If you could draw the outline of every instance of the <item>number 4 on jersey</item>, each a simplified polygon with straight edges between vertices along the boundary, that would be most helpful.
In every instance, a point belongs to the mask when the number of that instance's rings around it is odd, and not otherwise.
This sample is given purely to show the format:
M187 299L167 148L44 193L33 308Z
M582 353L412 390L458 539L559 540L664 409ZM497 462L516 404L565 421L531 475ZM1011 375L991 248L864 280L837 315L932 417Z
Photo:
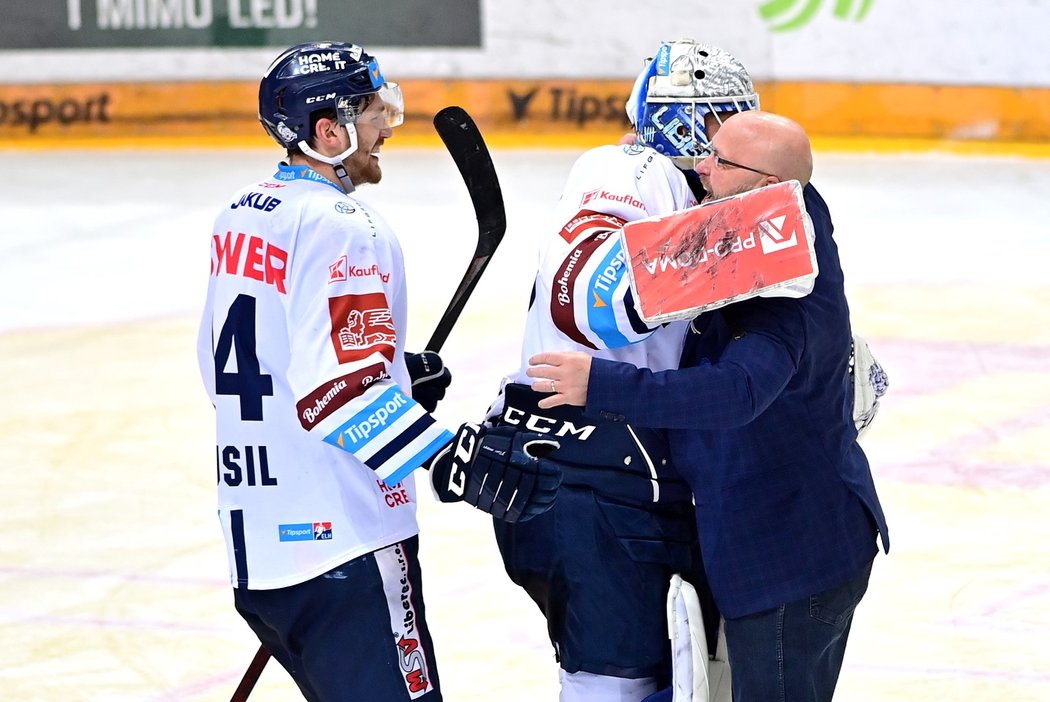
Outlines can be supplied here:
M262 374L256 350L256 300L252 296L240 294L231 305L215 346L215 392L221 395L237 395L240 399L241 420L246 421L261 421L263 417L262 397L274 395L272 376ZM226 371L232 351L236 355L236 372Z

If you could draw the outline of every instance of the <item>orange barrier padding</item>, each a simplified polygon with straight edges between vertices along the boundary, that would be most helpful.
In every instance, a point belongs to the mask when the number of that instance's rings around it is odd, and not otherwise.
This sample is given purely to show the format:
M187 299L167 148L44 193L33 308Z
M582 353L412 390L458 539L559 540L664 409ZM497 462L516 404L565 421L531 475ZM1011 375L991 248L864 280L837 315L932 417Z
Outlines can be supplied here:
M266 146L270 142L257 122L257 84L253 81L0 85L0 147L52 147L67 144L181 144L201 140L211 144ZM815 137L872 138L1039 143L1050 141L1050 88L798 82L770 82L757 85L764 109L784 114L800 122ZM454 103L466 107L492 144L520 146L587 146L616 139L630 128L623 107L631 87L631 81L595 80L402 80L406 103L406 121L397 134L408 143L436 143L430 119L441 108Z
M1050 89L977 86L943 86L896 84L857 84L802 82L782 82L759 87L763 109L781 113L799 121L812 135L827 137L863 136L872 137L1030 142L1044 142L1050 139Z

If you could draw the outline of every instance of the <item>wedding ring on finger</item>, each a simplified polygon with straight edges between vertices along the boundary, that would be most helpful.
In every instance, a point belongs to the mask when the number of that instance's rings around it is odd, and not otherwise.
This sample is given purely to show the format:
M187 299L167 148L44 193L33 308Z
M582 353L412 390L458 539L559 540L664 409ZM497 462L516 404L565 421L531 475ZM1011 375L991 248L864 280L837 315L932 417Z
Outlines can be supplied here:
M557 392L555 384L555 380L550 380L551 386L551 392L556 394Z

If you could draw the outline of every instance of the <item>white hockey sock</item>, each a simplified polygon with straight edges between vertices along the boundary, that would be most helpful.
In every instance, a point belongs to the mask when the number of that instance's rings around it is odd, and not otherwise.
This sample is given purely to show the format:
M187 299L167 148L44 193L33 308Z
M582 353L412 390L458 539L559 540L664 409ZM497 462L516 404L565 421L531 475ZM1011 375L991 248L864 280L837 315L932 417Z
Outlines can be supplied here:
M655 678L628 679L594 674L582 671L574 673L559 670L561 687L560 702L638 702L657 690Z

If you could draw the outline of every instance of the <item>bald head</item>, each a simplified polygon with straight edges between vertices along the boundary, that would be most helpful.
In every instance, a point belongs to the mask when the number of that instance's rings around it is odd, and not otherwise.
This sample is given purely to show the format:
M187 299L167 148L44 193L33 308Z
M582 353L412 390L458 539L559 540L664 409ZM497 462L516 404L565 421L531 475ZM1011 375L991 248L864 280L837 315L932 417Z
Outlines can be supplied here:
M747 163L777 176L781 181L795 179L805 186L812 176L813 162L810 140L801 126L792 120L774 113L759 111L743 111L726 120L717 136L726 153L741 154L747 157Z

